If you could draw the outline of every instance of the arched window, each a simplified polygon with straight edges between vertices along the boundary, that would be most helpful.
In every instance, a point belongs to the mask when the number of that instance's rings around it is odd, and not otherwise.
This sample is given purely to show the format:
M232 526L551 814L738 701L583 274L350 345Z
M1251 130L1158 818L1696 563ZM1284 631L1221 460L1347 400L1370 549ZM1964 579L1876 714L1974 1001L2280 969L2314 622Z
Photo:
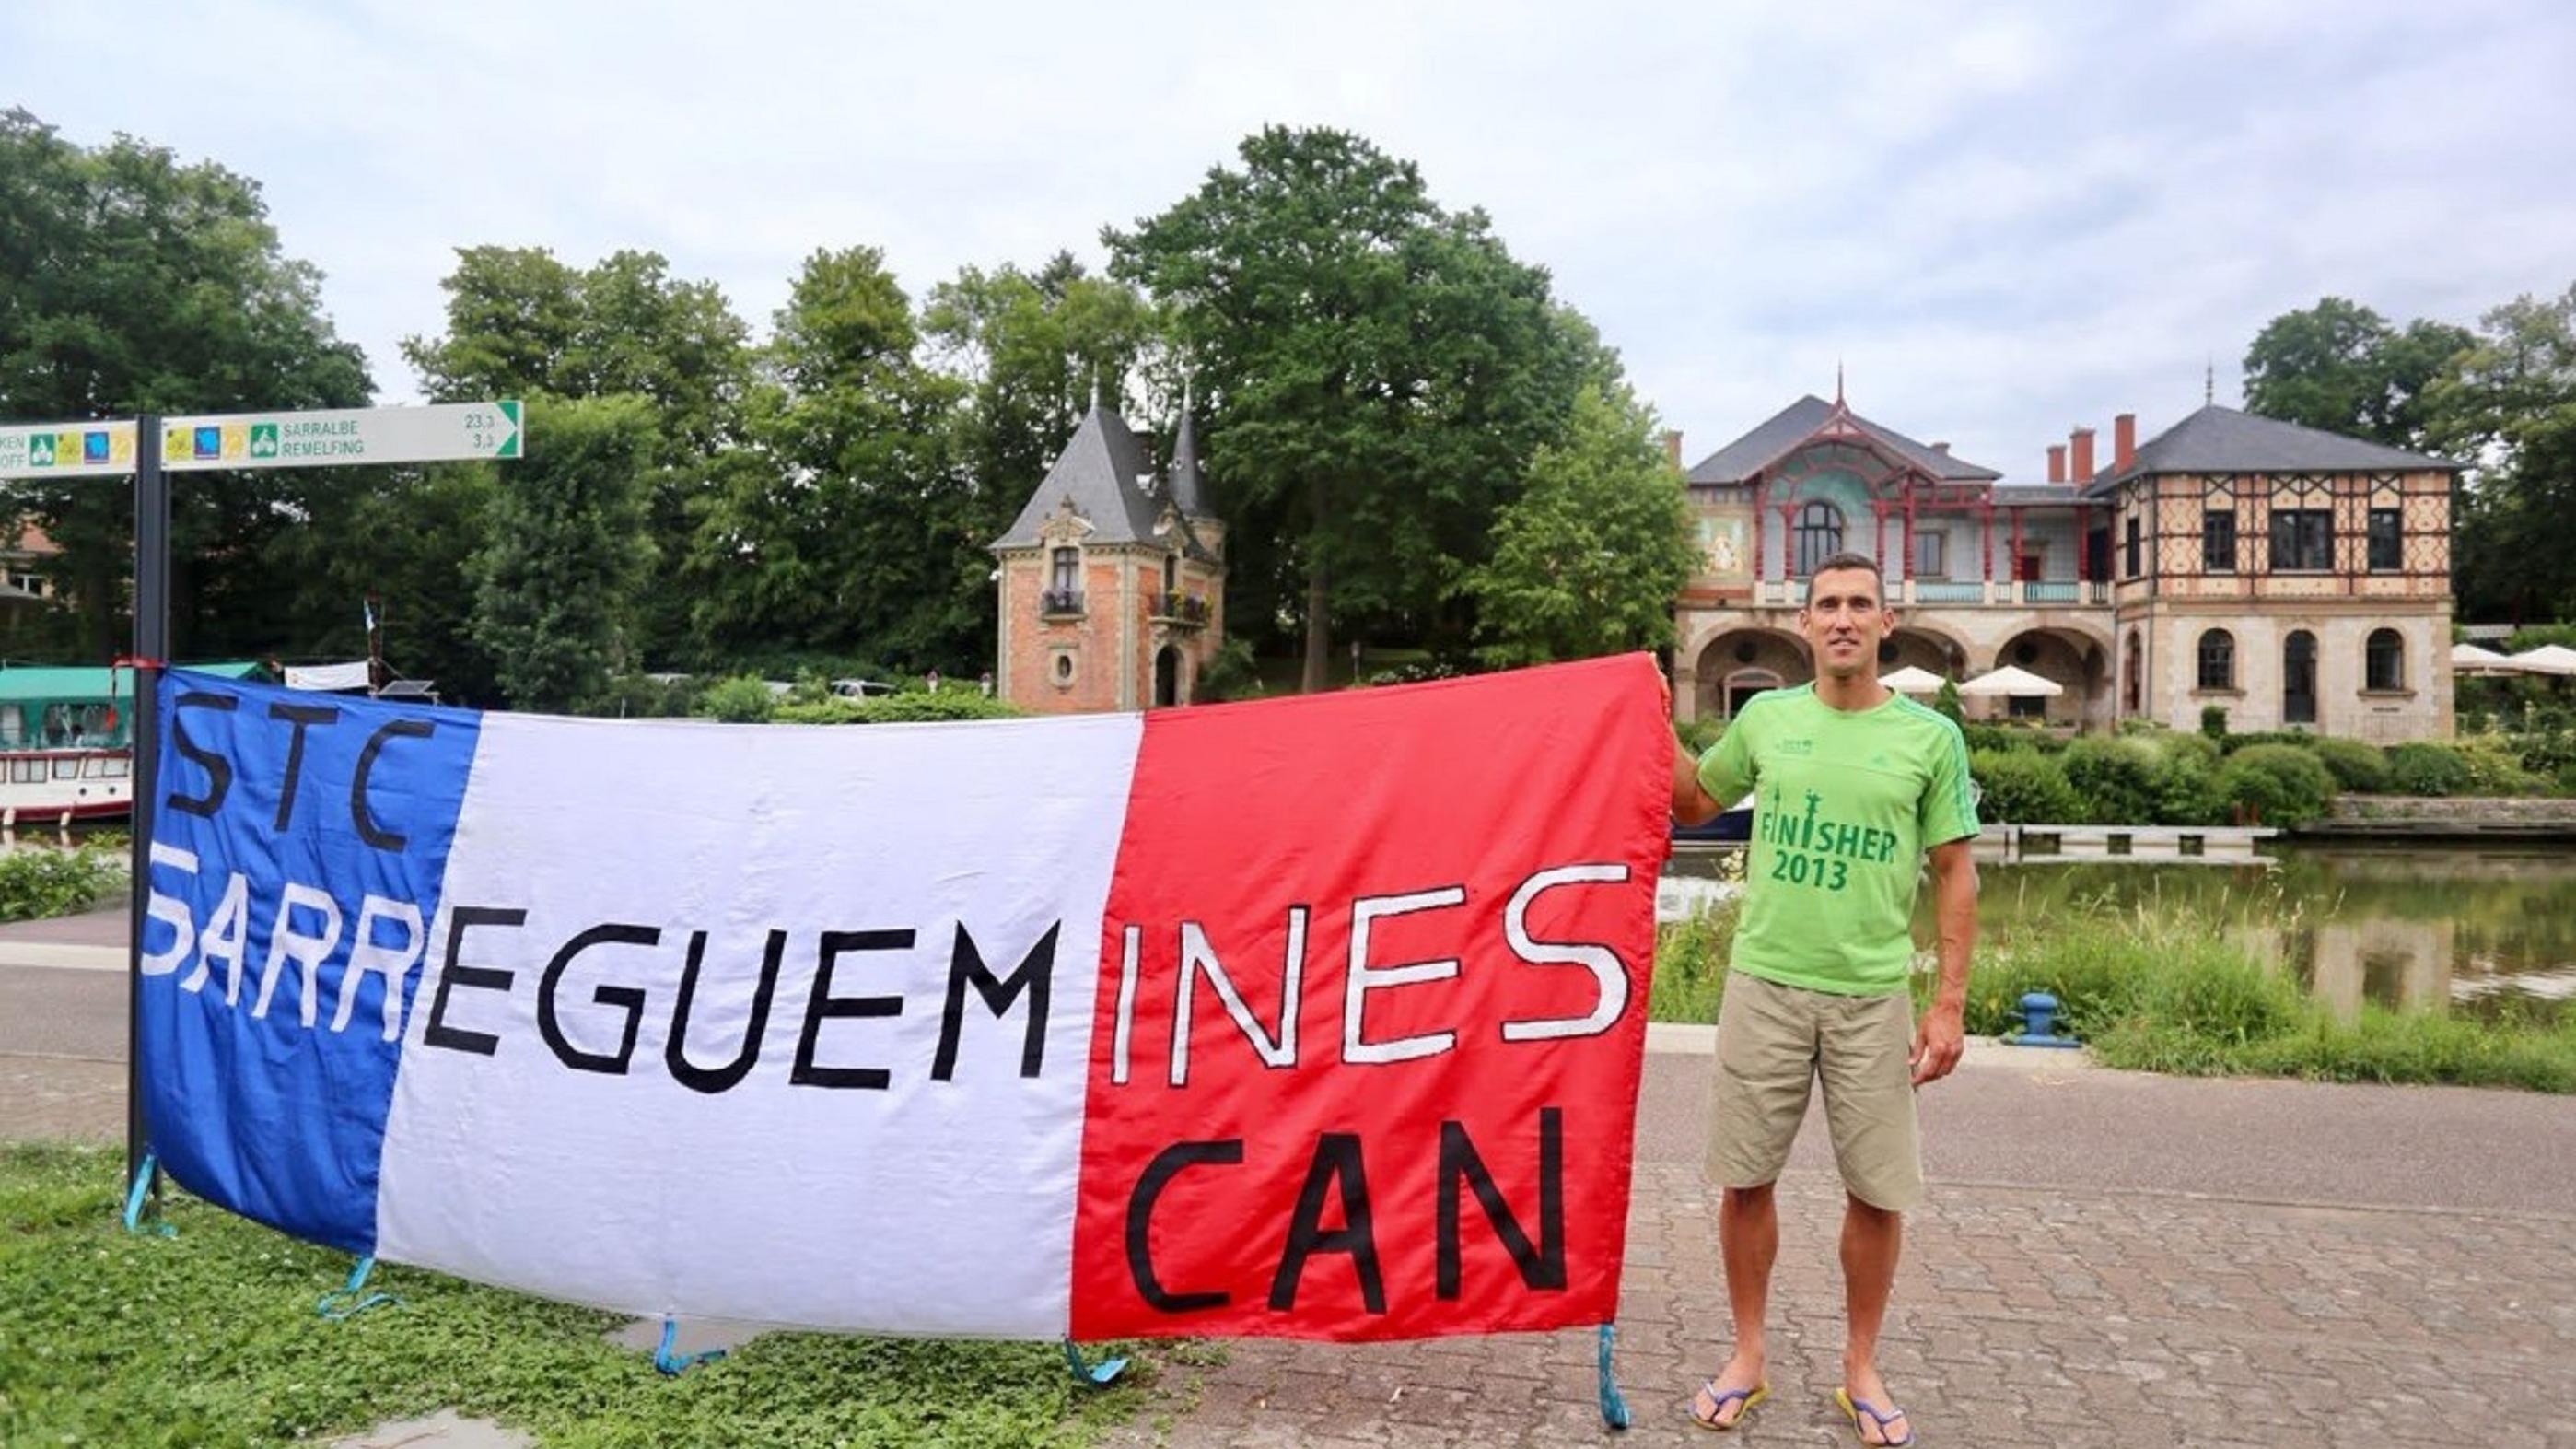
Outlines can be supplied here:
M2124 712L2134 715L2143 711L2143 663L2140 631L2133 629L2128 636L2124 669Z
M2315 724L2317 720L2316 665L2316 642L2313 634L2303 629L2290 634L2284 644L2283 720L2288 724Z
M1810 578L1825 559L1842 550L1843 520L1841 512L1831 504L1821 501L1813 501L1806 504L1797 515L1794 530L1796 558L1795 575Z
M2404 689L2404 646L2402 636L2394 629L2383 628L2372 632L2366 640L2366 689L2373 691L2399 691Z
M2204 631L2199 638L2197 649L2198 671L2198 689L2210 691L2224 691L2234 689L2234 641L2229 631L2214 628Z

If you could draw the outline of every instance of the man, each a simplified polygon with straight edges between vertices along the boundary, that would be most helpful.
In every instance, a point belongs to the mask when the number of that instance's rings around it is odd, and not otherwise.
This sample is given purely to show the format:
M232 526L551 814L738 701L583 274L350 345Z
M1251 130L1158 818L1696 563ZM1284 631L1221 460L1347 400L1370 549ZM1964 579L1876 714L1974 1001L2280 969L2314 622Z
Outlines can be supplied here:
M1718 1225L1735 1333L1733 1357L1689 1406L1703 1428L1730 1429L1767 1396L1765 1308L1778 1235L1774 1189L1818 1077L1847 1201L1839 1247L1849 1310L1842 1383L1833 1397L1864 1445L1909 1445L1914 1429L1880 1377L1875 1355L1899 1256L1902 1214L1923 1195L1914 1090L1949 1073L1959 1058L1977 889L1969 839L1978 831L1963 739L1953 722L1878 683L1879 644L1895 625L1874 560L1840 552L1813 571L1797 622L1816 662L1814 684L1755 696L1701 761L1676 754L1672 813L1687 824L1708 820L1750 788L1758 794L1746 889L1720 1015L1711 1164L1723 1193ZM1914 1023L1907 986L1913 947L1908 927L1924 858L1937 886L1940 979L1930 1008Z

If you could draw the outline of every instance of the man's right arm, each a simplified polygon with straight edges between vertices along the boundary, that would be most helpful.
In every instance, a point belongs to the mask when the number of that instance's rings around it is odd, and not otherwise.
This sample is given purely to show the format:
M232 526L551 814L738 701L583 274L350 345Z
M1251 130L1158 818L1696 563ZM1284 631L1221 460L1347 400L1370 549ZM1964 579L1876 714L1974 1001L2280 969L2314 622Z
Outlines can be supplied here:
M1736 718L1705 758L1694 759L1688 749L1676 746L1671 814L1677 822L1687 825L1702 824L1718 815L1753 783L1752 749L1742 716Z
M1695 826L1706 822L1722 812L1724 806L1712 798L1700 783L1697 758L1677 741L1674 759L1671 815L1681 824Z

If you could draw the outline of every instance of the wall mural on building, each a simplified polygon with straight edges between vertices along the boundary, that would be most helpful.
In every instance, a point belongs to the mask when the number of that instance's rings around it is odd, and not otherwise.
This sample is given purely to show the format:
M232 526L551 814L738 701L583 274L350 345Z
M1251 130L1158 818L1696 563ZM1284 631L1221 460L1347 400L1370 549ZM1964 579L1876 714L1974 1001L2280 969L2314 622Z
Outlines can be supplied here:
M1697 539L1701 560L1701 576L1721 583L1743 584L1751 581L1750 515L1741 510L1700 515L1697 521Z

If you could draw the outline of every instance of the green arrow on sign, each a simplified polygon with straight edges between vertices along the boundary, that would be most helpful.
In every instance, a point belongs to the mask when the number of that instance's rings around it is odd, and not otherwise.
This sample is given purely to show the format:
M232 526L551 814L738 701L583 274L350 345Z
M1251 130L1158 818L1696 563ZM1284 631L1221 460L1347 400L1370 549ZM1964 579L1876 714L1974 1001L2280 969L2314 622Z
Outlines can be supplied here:
M494 456L501 459L515 459L520 457L523 433L521 400L501 399L496 405L509 422L509 430Z

